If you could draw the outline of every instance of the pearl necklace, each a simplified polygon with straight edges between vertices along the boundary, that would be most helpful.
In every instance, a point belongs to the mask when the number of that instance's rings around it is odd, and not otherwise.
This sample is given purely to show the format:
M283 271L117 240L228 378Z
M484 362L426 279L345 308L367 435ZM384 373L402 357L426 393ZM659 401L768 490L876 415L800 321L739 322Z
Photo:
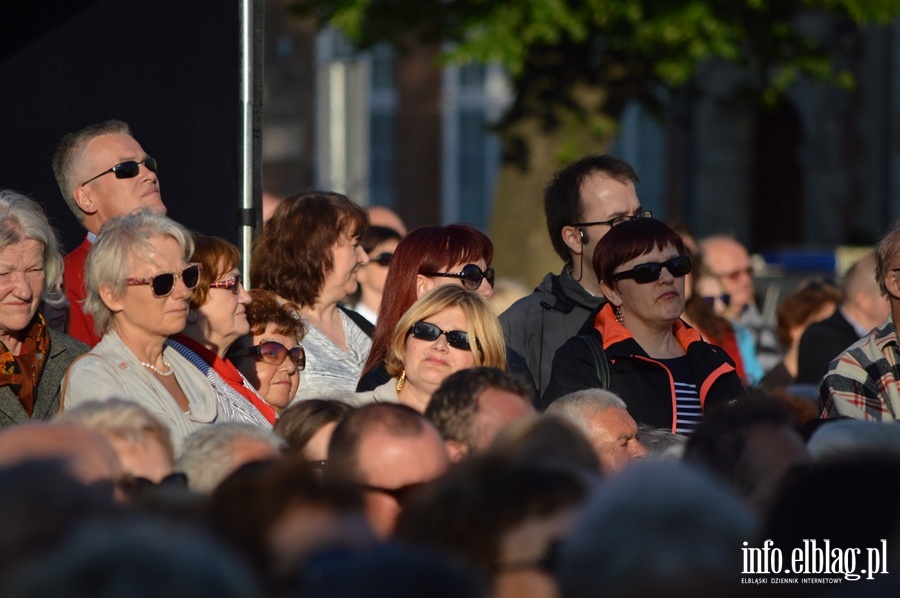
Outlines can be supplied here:
M151 370L157 374L163 377L168 377L173 375L174 371L169 363L163 358L163 363L168 369L167 373L161 370L155 366L149 363L144 362L140 362L142 366Z

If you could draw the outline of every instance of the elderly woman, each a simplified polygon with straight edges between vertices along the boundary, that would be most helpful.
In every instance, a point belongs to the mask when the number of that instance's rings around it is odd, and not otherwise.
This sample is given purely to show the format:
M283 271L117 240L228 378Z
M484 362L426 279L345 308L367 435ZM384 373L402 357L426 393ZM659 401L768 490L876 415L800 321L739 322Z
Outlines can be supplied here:
M368 257L359 244L360 237L365 233L368 221L365 212L346 196L330 192L309 192L286 199L276 210L261 236L254 243L251 267L254 286L275 292L283 300L295 303L308 327L304 343L306 362L304 382L297 391L296 399L312 398L323 393L354 389L371 346L371 339L339 306L339 302L357 289L357 273L360 266L368 263Z
M56 237L42 209L30 199L13 191L3 189L0 193L0 344L0 427L51 418L58 412L60 404L60 384L68 367L77 356L87 351L88 346L49 328L39 308L42 300L51 305L60 305L66 302L61 290L62 261Z
M281 303L273 292L253 288L249 293L252 300L246 308L246 313L250 334L239 340L230 355L237 367L258 391L265 402L279 416L293 400L299 384L299 372L305 369L305 350L299 343L306 333L302 321L295 314L296 306L289 303Z
M258 394L252 385L226 356L228 350L236 340L251 331L245 309L252 299L243 286L239 266L240 254L236 247L224 239L193 233L194 251L191 261L200 265L200 280L193 293L185 330L165 341L198 368L208 379L216 394L220 414L226 419L271 428L277 419L276 411Z
M144 210L109 220L101 230L88 256L86 264L86 312L90 314L103 338L91 351L72 364L63 383L63 407L81 404L88 401L120 398L140 404L169 427L177 453L184 438L197 428L216 422L218 415L216 396L207 378L189 361L165 343L168 337L183 330L187 320L192 291L200 281L200 265L187 262L194 250L190 234L182 226L164 216Z
M371 391L358 393L352 402L358 405L370 402L400 402L420 412L424 412L434 392L447 376L460 370L482 366L504 369L506 365L506 347L499 321L483 298L458 286L450 285L435 288L418 299L400 319L394 331L386 363L387 371L393 378Z
M624 400L636 422L689 435L700 423L706 410L744 396L745 392L733 362L722 348L703 341L699 332L680 320L685 305L685 277L692 269L681 237L660 221L650 218L641 218L622 223L609 231L598 244L593 257L593 266L607 301L581 332L589 339L573 337L559 349L553 361L551 380L541 400L545 406L564 394L598 385L598 361L607 360L609 369L608 388ZM591 339L601 342L605 356L593 352Z
M490 265L493 255L493 246L489 238L478 230L464 224L452 224L447 226L421 227L408 234L395 248L386 277L380 310L373 337L372 348L365 366L365 372L357 387L358 391L369 391L385 383L391 377L384 367L397 324L403 315L418 298L434 287L444 285L460 286L477 293L488 299L493 295L494 271Z

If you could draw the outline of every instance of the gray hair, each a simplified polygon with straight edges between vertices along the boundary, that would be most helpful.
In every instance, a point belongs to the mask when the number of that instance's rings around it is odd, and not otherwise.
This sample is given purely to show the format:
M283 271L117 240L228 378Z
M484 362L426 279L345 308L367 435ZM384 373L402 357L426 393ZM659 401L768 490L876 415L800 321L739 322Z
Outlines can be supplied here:
M0 251L12 244L31 239L40 242L43 250L43 265L45 278L42 298L47 303L54 306L63 305L66 300L62 287L63 261L56 232L51 226L41 206L26 196L11 190L0 190Z
M557 399L546 408L545 414L557 416L575 425L583 433L590 437L590 414L599 413L611 408L620 408L627 411L627 405L619 396L610 391L597 388L592 388L574 392Z
M135 259L142 258L149 261L153 249L149 240L154 237L170 237L176 241L186 262L193 254L193 241L189 232L181 225L162 215L144 209L137 212L113 218L103 225L88 255L85 266L85 283L87 294L83 310L94 318L97 331L102 334L110 330L113 320L113 313L102 300L100 292L103 287L111 288L114 295L120 296L126 288L126 279Z
M84 215L74 199L74 190L81 182L76 177L82 169L84 161L86 148L90 141L99 136L116 134L123 135L132 135L129 126L124 122L117 120L111 120L88 126L76 132L70 133L64 136L58 145L52 160L52 167L58 186L66 204L79 221L83 223Z
M680 459L685 449L688 437L682 434L674 433L669 429L657 428L644 424L639 424L638 429L638 439L648 452L648 458L665 458Z
M135 402L114 398L103 401L91 401L66 409L53 418L54 423L66 424L90 429L108 438L120 439L131 445L141 445L149 439L155 439L161 443L169 458L174 462L174 448L169 429L145 408Z
M586 598L600 595L623 596L651 596L664 594L666 589L679 588L679 595L726 595L741 567L741 547L743 542L754 540L758 522L748 507L723 485L695 467L671 461L643 461L619 473L613 483L599 485L592 497L587 500L580 520L573 527L574 531L562 544L556 568L562 594L568 598Z
M190 488L195 491L207 493L213 491L239 464L234 463L234 445L236 441L244 439L258 441L269 445L274 451L279 452L286 446L286 442L272 431L255 425L237 422L226 422L200 428L188 435L184 442L181 455L177 458L176 469L187 475Z

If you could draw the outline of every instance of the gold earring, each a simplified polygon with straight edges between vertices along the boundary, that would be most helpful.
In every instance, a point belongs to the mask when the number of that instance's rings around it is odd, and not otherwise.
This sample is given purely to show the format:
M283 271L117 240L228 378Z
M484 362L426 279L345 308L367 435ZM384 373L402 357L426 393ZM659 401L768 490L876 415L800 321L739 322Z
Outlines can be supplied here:
M405 369L404 369L396 385L396 391L399 393L403 388L405 384L406 380L406 374Z

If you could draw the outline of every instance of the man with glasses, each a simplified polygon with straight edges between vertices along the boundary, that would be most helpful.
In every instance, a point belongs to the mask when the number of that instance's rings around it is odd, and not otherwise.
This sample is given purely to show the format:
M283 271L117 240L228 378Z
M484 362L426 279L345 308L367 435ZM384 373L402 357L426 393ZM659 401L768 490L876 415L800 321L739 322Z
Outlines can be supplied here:
M885 236L876 249L875 277L882 294L890 302L890 315L885 321L847 349L832 361L819 387L819 401L822 418L848 417L864 420L890 422L900 420L900 350L897 339L897 323L900 319L900 228L896 228Z
M760 367L755 372L750 368L744 367L748 383L752 385L759 381L765 373L780 363L782 356L782 350L776 334L774 322L767 320L756 305L752 265L748 251L741 243L730 237L719 235L700 240L699 248L703 264L711 274L719 279L726 293L730 294L730 304L726 310L725 316L737 330L740 326L749 331L753 341L753 347L741 348L742 354L755 351L755 361L749 353L744 360L745 364L758 363Z
M544 205L548 230L554 248L565 264L560 274L547 274L533 293L516 302L499 317L509 346L525 357L539 391L543 393L549 382L552 361L557 349L569 338L577 333L585 321L603 302L602 293L592 266L593 253L598 241L614 226L631 218L651 216L651 212L642 208L635 189L639 177L628 163L609 155L589 155L558 171L544 190Z
M408 500L425 485L444 473L448 466L448 459L440 433L423 415L404 405L389 403L372 403L349 412L333 431L328 450L328 461L324 470L325 483L336 488L353 488L362 494L365 515L372 529L379 538L386 539L393 533L397 518Z
M65 257L64 287L70 306L68 334L92 347L101 340L95 331L93 320L83 312L82 307L86 294L84 283L84 263L93 240L104 223L111 218L146 208L165 215L166 209L161 200L156 161L147 155L132 135L127 123L112 119L65 135L60 142L53 157L52 165L55 177L66 204L89 234L84 242Z

